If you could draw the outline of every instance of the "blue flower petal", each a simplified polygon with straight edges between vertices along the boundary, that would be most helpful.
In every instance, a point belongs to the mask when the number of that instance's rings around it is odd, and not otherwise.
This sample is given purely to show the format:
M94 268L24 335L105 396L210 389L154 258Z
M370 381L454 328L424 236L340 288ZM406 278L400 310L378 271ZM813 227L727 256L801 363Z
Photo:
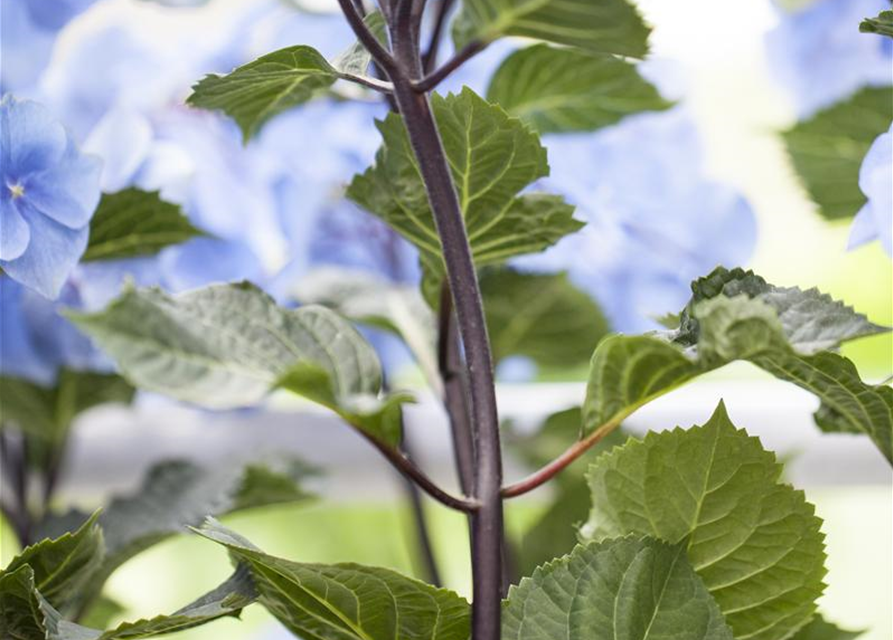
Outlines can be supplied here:
M32 174L24 181L25 199L32 206L57 222L75 230L87 225L97 206L100 198L100 182L102 162L98 157L81 154L72 142L70 143L63 158L56 164L39 173Z
M52 115L49 109L38 103L30 101L19 101L7 95L0 103L0 131L2 135L2 168L3 178L7 185L17 182L33 172L39 172L59 161L67 150L67 136L64 128Z
M19 213L11 197L3 197L0 203L0 260L10 260L20 257L27 249L30 239L30 230L28 225Z
M875 226L873 214L870 203L866 203L859 211L854 218L850 228L847 249L851 250L874 240L878 238L878 231Z
M24 288L9 277L0 276L0 343L3 347L0 351L0 374L26 379L39 384L50 385L55 377L55 366L41 357L33 344L29 321L22 308L21 299Z
M33 240L25 253L12 261L0 260L0 264L6 273L26 286L49 298L56 298L70 273L86 249L89 232L88 226L74 230L59 224L33 209L29 209L26 202L21 210L30 226Z

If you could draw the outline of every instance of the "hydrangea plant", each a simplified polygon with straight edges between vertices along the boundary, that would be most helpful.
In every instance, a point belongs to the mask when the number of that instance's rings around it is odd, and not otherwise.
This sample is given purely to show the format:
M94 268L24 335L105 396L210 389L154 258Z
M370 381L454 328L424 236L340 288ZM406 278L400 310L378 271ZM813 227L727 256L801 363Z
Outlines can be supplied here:
M840 345L888 330L820 290L774 285L752 271L713 264L745 260L756 234L750 208L737 194L702 177L690 116L664 99L633 61L646 56L650 29L628 0L463 0L385 0L377 7L339 0L344 23L354 35L340 53L320 52L335 42L293 43L197 81L183 108L175 90L96 95L71 102L77 142L44 106L5 97L2 105L3 337L0 449L10 488L1 495L3 512L24 548L0 574L0 636L30 640L105 640L169 635L262 605L297 637L325 640L522 640L583 639L772 640L853 637L824 620L818 607L826 573L823 525L803 493L783 481L781 464L720 405L699 425L628 438L621 426L638 409L689 381L736 361L746 361L818 398L817 425L825 431L861 434L893 463L893 388L864 381ZM215 519L241 509L307 499L300 483L311 471L295 460L217 469L175 460L155 466L135 493L115 498L102 513L58 512L52 500L73 421L98 403L130 402L137 388L215 411L259 406L273 392L295 394L329 409L406 477L409 487L466 516L471 536L472 601L441 587L430 555L427 583L378 566L309 564L269 555ZM835 217L855 216L854 242L889 235L889 113L889 87L868 87L784 133L793 160L812 196ZM236 569L222 585L173 613L108 628L104 584L121 563L186 526L226 552ZM494 369L518 356L546 368L589 366L587 389L578 406L550 417L534 437L513 445L534 470L527 478L506 479ZM386 333L411 354L450 421L458 491L430 477L411 454L404 432L404 408L417 394L393 387L366 327ZM557 498L519 549L504 532L506 505L550 482ZM496 68L485 89L442 90L451 77L480 59ZM66 105L65 82L46 89L47 102ZM647 316L669 308L662 331L648 331ZM78 142L111 160L104 173ZM884 37L882 13L861 38ZM200 66L214 67L224 56L202 50ZM342 195L331 174L354 173ZM453 54L437 59L450 32ZM698 244L679 229L698 226ZM672 141L638 149L638 139ZM342 268L307 273L324 261ZM831 198L828 179L847 188ZM731 249L716 240L731 236L740 241ZM112 33L116 47L135 43Z

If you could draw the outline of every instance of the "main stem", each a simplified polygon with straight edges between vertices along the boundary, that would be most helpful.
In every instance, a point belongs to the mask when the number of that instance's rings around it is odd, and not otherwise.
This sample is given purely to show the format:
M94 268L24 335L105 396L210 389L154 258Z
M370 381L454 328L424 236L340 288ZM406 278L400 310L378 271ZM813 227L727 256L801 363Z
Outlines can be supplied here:
M480 506L471 516L473 585L472 640L499 640L502 587L503 549L502 459L491 354L478 282L461 209L444 150L427 95L414 89L411 82L421 76L421 62L417 44L409 33L394 29L392 41L399 72L392 75L394 91L425 185L441 241L444 259L455 306L468 369L472 416L476 441L476 463L473 492Z

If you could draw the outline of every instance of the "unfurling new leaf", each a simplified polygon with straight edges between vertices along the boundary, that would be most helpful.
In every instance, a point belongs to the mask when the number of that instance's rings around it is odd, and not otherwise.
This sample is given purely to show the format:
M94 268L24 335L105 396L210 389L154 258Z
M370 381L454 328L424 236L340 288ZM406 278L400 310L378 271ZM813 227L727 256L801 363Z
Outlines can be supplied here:
M824 546L820 520L801 492L779 482L782 468L773 454L764 450L758 440L735 428L721 403L711 419L701 427L648 434L643 441L631 441L600 457L589 469L588 478L592 494L592 512L581 533L585 538L598 540L630 534L648 535L685 548L687 558L720 607L737 640L782 640L810 621L816 610L815 602L824 589Z
M693 283L693 300L682 314L680 329L663 335L637 336L613 336L602 341L593 356L584 412L584 433L590 433L602 426L615 424L644 404L697 376L736 360L747 360L781 379L793 383L815 394L823 403L825 416L834 416L835 430L852 430L868 434L886 458L893 462L893 418L889 390L862 382L854 365L840 354L822 350L838 346L841 342L886 331L851 309L814 290L773 287L751 272L719 270Z

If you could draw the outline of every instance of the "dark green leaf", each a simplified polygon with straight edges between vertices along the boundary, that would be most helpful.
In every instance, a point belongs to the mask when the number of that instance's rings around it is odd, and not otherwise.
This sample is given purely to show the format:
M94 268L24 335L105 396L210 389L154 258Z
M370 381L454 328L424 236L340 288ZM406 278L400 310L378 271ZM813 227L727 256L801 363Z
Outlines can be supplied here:
M159 289L128 289L103 311L90 315L68 314L75 324L89 335L115 359L122 373L139 387L210 408L231 408L254 404L279 385L333 408L359 427L371 429L381 421L392 419L404 395L381 400L381 367L374 350L348 322L330 310L312 305L293 310L278 307L273 299L251 284L216 285L172 297ZM399 425L386 421L372 435L390 443L399 432Z
M511 114L528 122L541 132L591 131L616 123L625 116L643 111L667 109L672 104L661 97L655 87L642 78L633 65L611 55L593 54L578 50L553 48L543 44L519 50L505 60L492 78L487 94L488 101L499 104Z
M250 566L260 597L260 602L290 630L297 635L318 640L411 640L423 638L434 640L468 640L470 620L468 603L451 591L436 588L387 569L348 564L327 565L296 563L264 554L249 542L210 519L198 533L226 547L234 558Z
M684 544L671 545L651 538L628 537L578 546L568 555L543 566L510 590L503 612L502 640L586 640L605 638L616 640L641 640L647 638L671 638L675 640L734 640L717 606L686 559Z
M860 25L860 31L864 33L871 33L893 38L893 11L881 11L878 16L874 18L865 18Z
M156 254L163 248L184 242L203 233L194 227L185 216L179 206L163 201L158 191L148 192L133 187L113 194L104 194L90 224L90 238L82 261L109 260Z
M821 111L783 133L790 157L806 189L823 217L833 220L853 217L867 200L858 187L859 171L864 158L874 140L889 128L893 115L893 87L864 88L848 99Z
M472 42L490 42L502 36L521 36L580 48L593 52L617 54L641 58L647 53L647 39L650 31L635 8L625 0L464 0L461 11L454 22L454 39L458 49Z
M76 624L65 619L36 588L34 570L26 564L14 571L0 571L0 637L12 640L132 640L186 630L226 616L238 616L242 608L252 603L257 597L248 567L240 566L229 580L200 599L169 616L162 616L123 624L115 629L105 632Z
M541 251L582 226L573 216L573 208L559 197L540 194L518 195L522 189L548 173L546 151L533 131L495 105L491 105L466 88L459 95L433 96L432 105L458 193L475 261L478 266L503 262L514 255ZM441 246L425 189L401 117L391 113L384 121L377 124L384 140L375 164L363 174L356 176L348 189L348 197L387 222L420 250L423 263L429 273L439 278L443 273Z
M185 526L200 524L208 515L221 516L238 511L267 505L293 503L309 499L310 495L301 489L299 483L311 473L307 466L293 460L267 466L258 464L240 465L227 465L208 470L186 461L170 461L158 464L149 471L140 488L131 495L114 498L98 520L105 535L106 551L104 561L78 595L78 610L88 610L96 600L109 576L126 561L152 546L172 536L186 532ZM57 535L79 524L84 515L75 511L62 516L52 517L42 524L42 534Z
M599 458L591 467L588 475L592 496L592 512L582 534L589 539L604 539L632 533L649 535L686 548L686 556L713 596L738 640L783 640L812 619L816 609L815 602L824 589L824 536L820 530L821 522L801 492L779 482L782 468L773 454L762 449L759 440L734 427L722 403L705 426L648 434L643 441L630 441Z
M44 387L22 379L0 376L0 414L5 422L13 422L23 431L41 440L51 443L57 443L64 437L74 418L81 413L93 407L108 403L130 404L135 390L120 376L62 369L54 387Z
M574 286L563 273L544 275L518 272L510 269L501 269L483 272L480 283L484 300L488 327L495 362L514 355L528 356L540 366L569 368L585 365L590 359L593 349L608 332L608 324L595 302L585 293Z
M9 563L4 572L12 573L25 566L32 567L35 588L56 608L65 611L70 611L85 587L94 578L103 562L105 549L102 531L97 523L99 512L90 516L75 532L65 533L54 539L47 539L26 548Z

